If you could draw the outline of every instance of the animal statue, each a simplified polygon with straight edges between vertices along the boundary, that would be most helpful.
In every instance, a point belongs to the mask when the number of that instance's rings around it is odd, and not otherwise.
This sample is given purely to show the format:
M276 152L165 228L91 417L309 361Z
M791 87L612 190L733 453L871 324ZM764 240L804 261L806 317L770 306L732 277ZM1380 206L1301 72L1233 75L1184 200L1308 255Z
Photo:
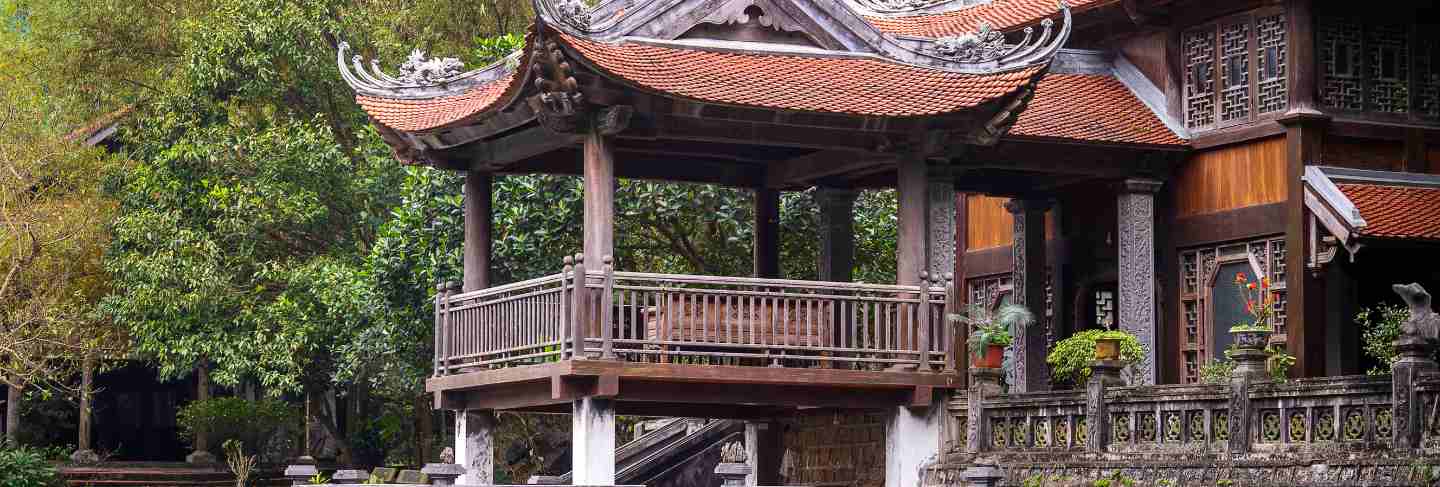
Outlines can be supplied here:
M1393 284L1392 289L1405 300L1409 308L1409 319L1402 324L1400 340L1419 339L1430 342L1440 341L1440 315L1431 308L1431 296L1424 288L1417 283L1408 284Z
M440 457L440 463L451 464L455 463L455 458L456 456L453 447L447 447L442 450Z

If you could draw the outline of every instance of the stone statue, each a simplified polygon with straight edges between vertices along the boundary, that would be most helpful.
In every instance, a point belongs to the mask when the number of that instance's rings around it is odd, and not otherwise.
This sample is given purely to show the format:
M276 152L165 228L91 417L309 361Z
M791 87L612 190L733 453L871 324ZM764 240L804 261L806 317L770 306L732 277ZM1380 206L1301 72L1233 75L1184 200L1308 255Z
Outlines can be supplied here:
M1409 308L1410 317L1401 327L1401 333L1400 340L1419 340L1427 342L1434 342L1440 339L1440 316L1431 309L1431 296L1417 283L1409 284L1395 284L1391 288L1405 300Z
M455 453L453 447L447 447L442 450L439 457L440 463L447 464L451 464L455 463Z
M746 463L748 454L743 443L737 441L726 444L722 447L721 454L721 461L725 463Z

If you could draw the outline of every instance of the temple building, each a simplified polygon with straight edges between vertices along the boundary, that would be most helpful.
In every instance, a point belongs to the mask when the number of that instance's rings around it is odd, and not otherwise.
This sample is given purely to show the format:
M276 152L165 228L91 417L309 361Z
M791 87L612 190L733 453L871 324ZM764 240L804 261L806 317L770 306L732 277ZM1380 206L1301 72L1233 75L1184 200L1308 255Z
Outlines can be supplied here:
M1129 373L1133 385L1197 383L1201 366L1223 357L1241 310L1230 275L1269 279L1279 291L1270 343L1294 355L1296 378L1361 374L1367 367L1353 320L1356 310L1392 298L1390 283L1440 285L1440 52L1428 2L1390 1L1383 7L1304 0L611 0L590 6L575 0L538 0L524 49L494 65L468 71L456 60L415 55L392 74L341 45L338 69L400 162L465 172L465 282L437 290L435 375L426 384L438 408L457 411L457 456L471 485L490 482L491 434L496 409L573 414L573 484L616 484L614 415L710 417L747 420L747 446L758 463L751 484L911 485L952 446L970 379L965 332L945 318L969 303L1022 303L1041 321L1015 337L1008 391L1031 393L1080 386L1052 381L1044 357L1055 342L1084 329L1113 327L1138 336L1147 357ZM615 178L704 183L750 189L755 199L753 276L660 275L613 259ZM584 176L583 246L543 278L495 286L490 280L491 181L506 174L568 174ZM879 188L898 190L897 283L853 283L856 191ZM786 280L779 272L779 193L811 188L821 212L819 281Z

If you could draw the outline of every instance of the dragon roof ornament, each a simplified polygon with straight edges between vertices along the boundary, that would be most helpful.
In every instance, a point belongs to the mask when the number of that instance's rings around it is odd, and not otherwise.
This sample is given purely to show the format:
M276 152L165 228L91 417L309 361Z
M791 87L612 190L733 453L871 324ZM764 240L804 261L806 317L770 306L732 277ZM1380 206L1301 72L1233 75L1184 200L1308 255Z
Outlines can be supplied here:
M1024 38L1017 44L1007 47L1003 33L993 29L989 21L980 21L976 33L940 38L930 48L936 55L959 62L978 63L1024 58L1038 49L1048 41L1053 27L1053 20L1046 18L1040 23L1044 30L1037 42L1030 42L1034 34L1034 27L1027 27L1023 30Z
M346 58L352 47L342 40L337 47L337 65L342 77L358 95L403 99L420 99L451 95L465 91L475 86L498 79L513 70L514 60L521 56L518 52L492 65L469 71L463 71L464 63L455 58L429 58L421 49L415 49L399 67L397 76L388 75L380 66L378 60L371 60L367 67L359 53Z
M991 3L991 0L850 0L854 5L863 10L877 14L905 14L932 13L948 11L961 10L978 5Z

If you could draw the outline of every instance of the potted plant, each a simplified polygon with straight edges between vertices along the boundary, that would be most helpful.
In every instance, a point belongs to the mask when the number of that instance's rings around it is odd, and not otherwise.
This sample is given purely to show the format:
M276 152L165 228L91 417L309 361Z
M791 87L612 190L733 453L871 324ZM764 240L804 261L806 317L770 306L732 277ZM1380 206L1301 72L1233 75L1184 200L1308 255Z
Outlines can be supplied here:
M1234 343L1237 348L1249 350L1265 350L1273 330L1272 322L1275 299L1275 294L1271 289L1269 277L1262 277L1258 282L1250 282L1243 273L1237 273L1234 282L1250 317L1250 321L1237 323L1229 329Z
M1031 325L1035 321L1032 313L1022 306L1014 304L1006 304L993 311L980 304L971 304L965 313L952 316L956 322L967 325L970 329L968 344L974 366L980 368L1000 368L1003 362L1004 348L1012 344L1015 332Z
M1051 350L1046 360L1051 367L1051 378L1056 383L1084 384L1089 378L1092 364L1101 357L1102 342L1115 344L1114 358L1109 360L1120 360L1126 368L1139 363L1143 360L1145 352L1135 335L1119 330L1090 329L1079 332L1058 342Z

